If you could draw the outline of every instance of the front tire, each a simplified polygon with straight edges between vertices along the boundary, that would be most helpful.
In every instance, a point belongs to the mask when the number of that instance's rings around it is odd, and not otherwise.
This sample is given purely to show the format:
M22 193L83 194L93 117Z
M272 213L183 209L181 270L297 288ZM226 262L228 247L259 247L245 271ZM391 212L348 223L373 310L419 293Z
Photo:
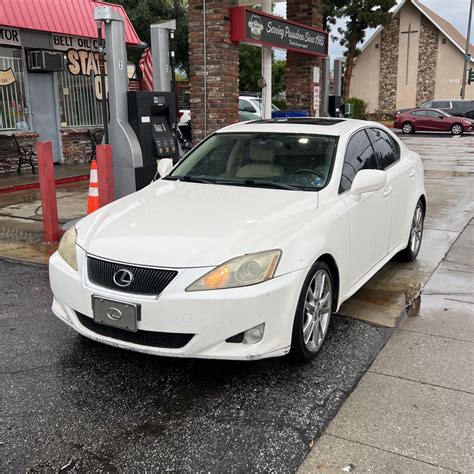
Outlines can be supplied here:
M300 361L309 361L314 357L321 347L326 337L332 313L333 295L333 281L331 272L328 266L323 262L318 261L314 264L304 282L298 302L293 328L291 353L294 358Z
M421 245L423 233L424 222L424 218L425 212L423 204L421 200L419 200L415 209L410 230L410 235L407 247L399 253L400 260L409 262L413 261L417 258Z
M409 122L404 122L406 123L403 123L401 128L403 133L406 134L411 134L415 132L415 130L413 124Z
M457 123L452 125L450 130L453 135L462 135L462 134L464 131L464 129L462 125Z

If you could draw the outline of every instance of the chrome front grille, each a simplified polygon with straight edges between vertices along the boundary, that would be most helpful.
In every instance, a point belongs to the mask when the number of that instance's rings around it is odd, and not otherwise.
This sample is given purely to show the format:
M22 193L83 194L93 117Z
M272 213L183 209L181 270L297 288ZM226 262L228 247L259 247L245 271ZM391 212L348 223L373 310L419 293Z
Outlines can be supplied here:
M90 281L99 286L118 291L144 295L159 295L169 284L176 276L178 272L174 270L141 267L98 259L91 256L87 257L88 276ZM121 269L131 273L133 277L128 285L120 285L115 282L120 280L114 277Z

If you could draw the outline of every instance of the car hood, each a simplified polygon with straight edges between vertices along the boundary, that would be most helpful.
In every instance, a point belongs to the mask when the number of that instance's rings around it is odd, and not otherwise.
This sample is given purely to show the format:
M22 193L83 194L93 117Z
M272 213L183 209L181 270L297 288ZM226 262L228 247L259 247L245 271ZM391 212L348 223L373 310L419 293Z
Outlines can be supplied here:
M211 266L218 265L231 258L247 253L281 247L281 230L288 238L298 227L304 218L318 207L318 193L314 192L193 183L160 180L137 192L125 197L95 212L81 221L77 226L78 234L78 245L90 254L113 260L146 265L181 268Z

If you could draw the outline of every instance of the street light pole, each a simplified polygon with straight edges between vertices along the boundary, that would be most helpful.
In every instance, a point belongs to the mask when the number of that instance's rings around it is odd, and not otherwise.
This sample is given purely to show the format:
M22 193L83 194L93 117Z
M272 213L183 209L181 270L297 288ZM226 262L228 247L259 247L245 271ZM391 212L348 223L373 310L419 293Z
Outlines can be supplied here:
M461 93L460 92L461 99L465 99L465 91L466 87L467 71L468 61L467 59L470 52L470 37L472 18L474 0L470 0L470 5L467 34L466 41L465 54L465 58L463 64L463 75Z

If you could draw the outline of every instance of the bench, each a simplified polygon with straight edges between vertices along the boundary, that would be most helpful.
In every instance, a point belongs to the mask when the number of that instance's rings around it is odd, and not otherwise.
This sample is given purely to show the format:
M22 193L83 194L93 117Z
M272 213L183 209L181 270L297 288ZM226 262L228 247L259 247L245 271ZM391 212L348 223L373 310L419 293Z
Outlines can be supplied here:
M36 135L32 134L29 136L22 136L22 134L13 134L0 134L0 165L6 173L11 170L14 160L18 159L17 173L21 175L21 168L24 163L29 163L32 169L32 173L35 174L34 160L36 156L34 145L36 141Z

